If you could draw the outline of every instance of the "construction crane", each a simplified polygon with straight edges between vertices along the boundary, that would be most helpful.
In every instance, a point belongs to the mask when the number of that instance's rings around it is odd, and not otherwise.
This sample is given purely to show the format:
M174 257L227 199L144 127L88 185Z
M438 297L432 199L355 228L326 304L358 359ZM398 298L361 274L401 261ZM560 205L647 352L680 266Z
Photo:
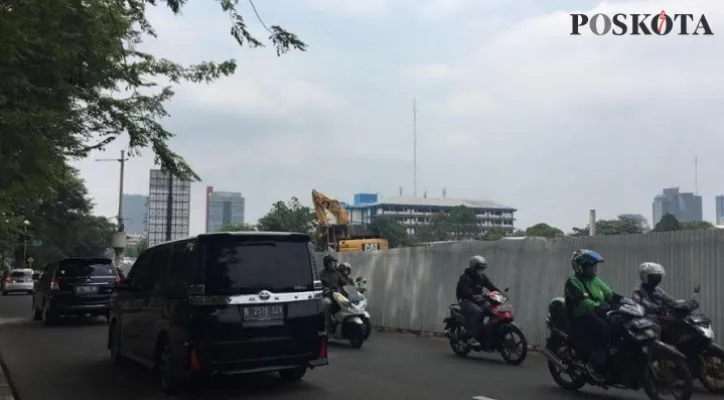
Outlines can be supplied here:
M314 189L312 195L313 204L319 224L319 234L318 251L352 252L383 250L390 248L387 240L368 230L362 225L350 224L350 216L340 202Z

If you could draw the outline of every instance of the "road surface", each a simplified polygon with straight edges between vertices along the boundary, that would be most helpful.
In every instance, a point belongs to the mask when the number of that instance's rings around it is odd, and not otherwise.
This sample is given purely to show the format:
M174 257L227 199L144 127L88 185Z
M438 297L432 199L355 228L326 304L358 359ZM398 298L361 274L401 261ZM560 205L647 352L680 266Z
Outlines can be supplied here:
M542 357L532 353L521 367L513 367L502 364L497 355L474 356L464 359L454 356L444 340L397 334L373 333L372 339L359 351L342 344L330 346L330 365L309 372L301 383L281 384L272 377L235 378L206 385L196 397L213 400L260 400L264 399L289 400L401 400L405 399L424 400L529 400L605 399L646 399L642 392L588 388L579 393L564 392L551 381ZM11 295L0 298L0 353L9 370L10 377L20 400L129 400L166 399L157 390L148 370L136 365L118 367L111 364L105 345L107 330L104 320L88 321L69 321L58 327L45 327L39 322L31 321L31 296ZM715 398L698 388L693 399Z

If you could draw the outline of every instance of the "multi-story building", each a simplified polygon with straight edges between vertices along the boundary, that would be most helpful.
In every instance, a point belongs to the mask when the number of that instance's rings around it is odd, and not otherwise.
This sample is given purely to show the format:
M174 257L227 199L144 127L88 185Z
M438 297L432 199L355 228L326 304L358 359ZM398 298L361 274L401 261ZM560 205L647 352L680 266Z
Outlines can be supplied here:
M208 186L206 190L206 232L209 233L219 232L224 225L232 225L243 224L245 220L245 199L240 192L232 192L214 191L213 186Z
M174 177L170 181L167 172L153 168L150 173L148 208L148 245L152 246L169 240L167 227L169 222L171 226L170 233L170 240L182 239L189 236L190 204L190 182ZM169 200L171 204L171 211L169 216L168 209ZM169 187L172 187L170 199L169 196Z
M136 194L124 194L122 197L122 211L124 226L124 231L130 234L146 235L148 223L148 196Z
M715 197L716 225L724 225L724 195L720 195Z
M458 206L464 206L472 210L478 220L478 224L482 231L488 228L502 228L512 232L514 228L514 214L517 210L511 207L504 206L491 201L441 198L423 198L402 196L398 197L381 197L376 194L360 193L354 196L354 205L345 205L350 215L350 222L356 224L364 224L369 223L375 218L381 216L390 217L405 226L409 234L414 234L417 227L429 224L432 216L441 213L449 213L452 208Z
M680 192L679 187L675 188L669 188L663 189L662 194L655 196L652 206L653 212L653 218L652 222L654 227L666 213L671 214L680 222L703 221L702 204L702 200L701 196L688 192Z

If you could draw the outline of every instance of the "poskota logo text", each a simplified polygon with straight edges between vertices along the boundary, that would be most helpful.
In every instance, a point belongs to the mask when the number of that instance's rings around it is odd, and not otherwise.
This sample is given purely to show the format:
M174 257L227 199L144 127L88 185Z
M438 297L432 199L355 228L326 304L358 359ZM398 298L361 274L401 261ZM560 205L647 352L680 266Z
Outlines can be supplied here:
M714 35L708 20L704 14L669 14L663 11L655 14L628 14L618 13L611 16L601 13L597 13L590 16L586 14L570 14L572 23L570 35L582 35L581 30L588 29L592 34L600 36L610 34L618 36L625 35L656 35L660 36L671 35Z

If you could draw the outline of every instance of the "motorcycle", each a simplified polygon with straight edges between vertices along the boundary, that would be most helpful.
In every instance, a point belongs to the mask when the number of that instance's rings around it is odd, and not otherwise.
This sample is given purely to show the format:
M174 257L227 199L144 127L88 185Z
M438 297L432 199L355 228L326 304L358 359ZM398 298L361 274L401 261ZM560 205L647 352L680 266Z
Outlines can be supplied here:
M365 314L363 319L365 331L365 340L369 339L372 332L372 327L369 313L368 309L369 309L368 303L365 295L364 294L367 290L366 286L367 280L360 277L355 278L355 286L356 286L361 298L358 305L365 310Z
M520 365L526 359L528 349L527 340L519 326L515 323L512 308L505 304L508 299L505 295L497 291L490 291L482 297L489 303L489 308L493 316L482 326L478 346L469 345L470 336L466 329L466 322L459 304L453 304L449 305L450 315L442 321L445 326L445 333L449 340L451 348L456 355L463 357L467 356L470 351L481 351L489 353L498 351L506 363L512 365ZM508 291L507 287L504 292Z
M349 340L350 344L355 348L361 348L364 342L369 335L366 331L366 327L369 323L369 314L366 310L367 306L366 301L359 291L356 285L347 285L337 290L333 290L328 294L332 301L330 306L331 320L327 330L331 338L338 339Z
M685 355L693 378L698 378L704 387L711 392L720 393L724 392L724 351L724 347L714 342L715 334L712 328L710 319L701 313L693 313L699 308L698 297L701 287L696 287L691 301L683 300L678 300L674 305L662 308L662 312L659 319L662 330L662 341L674 346Z
M546 345L541 352L547 358L549 371L554 381L565 390L576 391L588 383L606 389L610 387L635 390L642 388L651 400L664 400L663 391L671 392L676 400L690 400L693 389L693 379L686 362L686 356L674 347L659 340L654 322L644 316L644 308L630 299L624 298L612 305L611 309L602 315L612 327L612 345L608 350L606 364L605 381L592 376L585 360L585 343L581 343L570 335L570 326L564 298L558 297L549 302L549 312L545 322L550 332ZM678 378L683 384L677 385L674 381ZM674 394L674 390L680 390L679 395Z

